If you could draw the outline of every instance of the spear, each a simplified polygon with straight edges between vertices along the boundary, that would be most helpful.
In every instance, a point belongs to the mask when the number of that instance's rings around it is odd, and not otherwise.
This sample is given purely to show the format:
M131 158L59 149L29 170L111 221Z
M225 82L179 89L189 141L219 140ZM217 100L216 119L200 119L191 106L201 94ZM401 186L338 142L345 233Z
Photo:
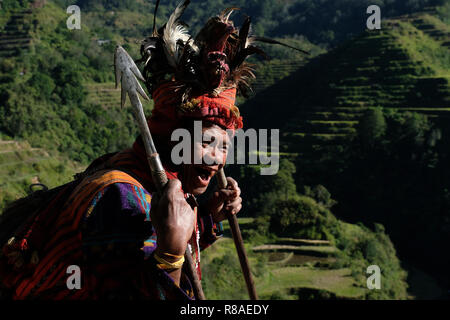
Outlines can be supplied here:
M149 99L136 78L145 81L142 75L133 60L125 50L121 46L117 46L115 52L114 58L116 89L121 81L121 106L124 106L126 99L126 94L128 93L134 114L143 140L148 162L150 168L153 181L156 185L157 191L161 193L168 181L166 174L159 156L156 150L145 116L141 102L139 98L139 94L148 101ZM191 254L187 248L185 254L185 264L188 275L192 281L194 292L199 300L206 300L202 288Z

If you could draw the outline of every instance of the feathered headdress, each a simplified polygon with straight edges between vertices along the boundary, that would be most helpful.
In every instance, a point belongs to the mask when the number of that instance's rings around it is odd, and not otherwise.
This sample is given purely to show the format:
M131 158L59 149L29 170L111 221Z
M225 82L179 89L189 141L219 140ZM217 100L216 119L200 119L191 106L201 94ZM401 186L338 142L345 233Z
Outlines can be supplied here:
M255 77L252 71L251 65L245 62L246 58L254 54L258 54L266 58L265 52L253 44L257 41L290 46L268 38L252 36L250 31L251 19L247 16L240 29L236 28L230 18L231 14L240 8L231 7L224 10L217 16L210 18L205 25L194 38L190 36L186 25L180 19L191 0L184 0L176 8L169 18L166 24L157 31L156 24L156 14L160 0L158 0L155 7L153 34L142 42L141 51L142 57L139 61L144 63L144 76L150 93L163 82L168 80L175 81L185 88L185 99L192 89L217 95L229 88L237 88L239 93L246 95L249 88L249 80ZM292 48L307 53L301 49Z
M247 16L240 29L236 28L230 18L231 14L240 8L233 7L225 9L217 16L210 18L194 39L189 33L186 24L180 20L182 15L189 4L191 0L183 0L171 15L165 25L158 29L156 27L156 14L160 0L156 1L152 35L142 41L141 51L142 58L138 61L144 64L143 75L146 81L147 89L155 101L155 108L154 113L167 116L168 111L159 106L162 102L166 104L170 103L167 92L176 92L177 103L183 111L194 111L196 106L202 107L201 102L205 101L204 97L215 98L226 98L219 100L219 104L225 103L226 108L219 107L219 111L208 111L204 102L202 114L205 118L205 113L217 113L215 117L226 117L230 110L238 119L238 127L243 125L237 107L234 106L234 98L228 101L230 94L235 96L236 92L246 96L250 88L249 81L255 77L251 66L245 59L255 53L267 58L265 52L253 44L258 41L289 46L274 40L251 35L251 19ZM207 100L209 105L215 101ZM292 48L307 53L301 49ZM199 114L199 112L190 115Z

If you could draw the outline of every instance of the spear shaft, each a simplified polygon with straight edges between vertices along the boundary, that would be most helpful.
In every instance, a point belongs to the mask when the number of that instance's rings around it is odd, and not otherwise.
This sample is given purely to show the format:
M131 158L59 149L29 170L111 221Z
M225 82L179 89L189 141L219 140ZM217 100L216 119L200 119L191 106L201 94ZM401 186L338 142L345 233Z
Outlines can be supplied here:
M161 162L159 155L156 151L153 140L148 127L140 100L135 92L130 95L131 104L135 103L138 107L133 109L142 136L147 156L147 158L151 171L152 179L156 186L158 192L162 193L163 190L168 181L166 174ZM205 300L205 296L202 287L201 282L199 279L189 248L187 248L185 254L185 268L193 283L194 293L199 300Z
M133 111L143 140L148 162L151 170L152 179L159 193L162 193L168 181L167 176L153 141L145 116L141 102L139 98L138 93L146 99L149 99L135 77L144 80L139 70L129 55L121 46L117 46L115 53L115 60L116 88L121 79L122 91L121 104L124 105L127 92L130 99ZM185 262L184 266L190 279L191 279L195 295L200 300L206 300L202 288L189 248L186 248L185 257Z

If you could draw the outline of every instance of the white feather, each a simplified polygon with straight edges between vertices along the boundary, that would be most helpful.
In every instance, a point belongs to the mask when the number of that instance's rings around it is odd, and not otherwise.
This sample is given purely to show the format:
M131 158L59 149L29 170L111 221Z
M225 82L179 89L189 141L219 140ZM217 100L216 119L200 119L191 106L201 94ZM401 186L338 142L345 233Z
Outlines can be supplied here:
M244 48L246 48L251 44L254 42L252 36L253 32L253 28L251 24L250 23L249 29L245 43Z
M196 44L194 39L190 38L187 42L187 43L194 51L197 55L199 54L200 50L197 44Z
M178 20L184 11L188 2L184 2L180 3L170 17L165 27L163 36L164 46L165 51L169 65L176 68L182 53L182 51L177 44L180 40L185 44L190 38L188 31Z

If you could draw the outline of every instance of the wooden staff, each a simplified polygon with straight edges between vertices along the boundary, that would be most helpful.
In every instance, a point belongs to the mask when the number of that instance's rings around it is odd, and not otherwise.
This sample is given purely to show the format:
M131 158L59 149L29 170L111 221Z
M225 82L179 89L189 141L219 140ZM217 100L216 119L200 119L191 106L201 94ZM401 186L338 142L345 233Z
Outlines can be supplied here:
M246 284L250 299L253 300L259 300L255 289L253 278L251 272L243 241L239 225L237 219L236 215L229 213L227 217L232 235L236 248L240 263L243 274ZM217 180L219 189L225 189L228 183L224 172L223 168L217 172Z

